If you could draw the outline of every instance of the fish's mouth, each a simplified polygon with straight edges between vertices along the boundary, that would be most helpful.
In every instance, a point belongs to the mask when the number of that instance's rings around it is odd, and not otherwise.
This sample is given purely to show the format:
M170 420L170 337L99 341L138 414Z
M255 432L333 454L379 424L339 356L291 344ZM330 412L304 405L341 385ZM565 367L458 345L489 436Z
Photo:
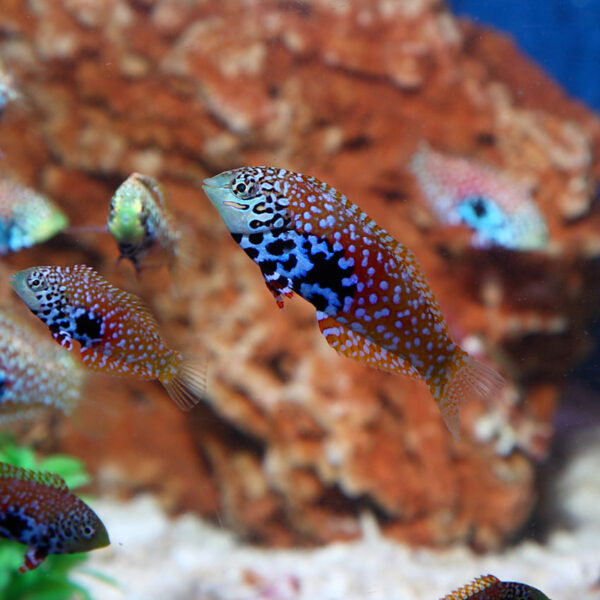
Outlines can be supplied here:
M225 189L229 187L229 177L223 177L224 174L220 174L213 177L204 179L202 183L202 188L215 189Z
M231 207L240 210L247 210L249 207L249 205L242 204L234 201L226 200L227 201L223 201L223 205Z

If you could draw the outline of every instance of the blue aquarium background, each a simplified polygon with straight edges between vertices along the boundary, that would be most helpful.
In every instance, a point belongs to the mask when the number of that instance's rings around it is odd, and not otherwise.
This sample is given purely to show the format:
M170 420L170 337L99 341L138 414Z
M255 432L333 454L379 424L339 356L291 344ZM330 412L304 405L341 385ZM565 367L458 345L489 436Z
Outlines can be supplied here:
M450 0L451 7L457 15L466 16L482 25L488 25L512 35L521 49L541 66L572 95L584 101L596 110L600 110L600 80L598 74L600 51L600 0Z

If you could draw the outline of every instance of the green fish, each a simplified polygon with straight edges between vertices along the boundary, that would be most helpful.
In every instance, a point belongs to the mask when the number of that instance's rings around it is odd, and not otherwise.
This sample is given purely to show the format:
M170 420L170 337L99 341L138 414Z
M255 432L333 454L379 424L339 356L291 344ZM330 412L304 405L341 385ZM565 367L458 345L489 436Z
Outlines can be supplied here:
M132 262L139 276L142 267L166 265L172 272L178 262L186 263L190 261L191 249L185 246L189 241L178 226L170 207L168 192L155 178L138 173L133 173L118 188L111 199L107 226L110 233L117 243L120 251L119 260L125 258Z

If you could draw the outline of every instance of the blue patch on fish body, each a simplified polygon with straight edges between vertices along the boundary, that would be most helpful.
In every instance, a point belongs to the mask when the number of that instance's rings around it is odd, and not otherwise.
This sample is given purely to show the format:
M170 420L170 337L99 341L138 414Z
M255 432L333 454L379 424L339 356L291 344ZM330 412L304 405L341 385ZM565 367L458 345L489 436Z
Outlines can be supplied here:
M295 292L315 306L317 310L333 316L340 311L344 305L346 298L352 298L356 291L356 283L352 278L352 267L344 263L344 249L334 249L334 245L328 239L290 230L275 230L246 235L234 234L233 238L253 261L258 264L268 287L275 294L288 294Z

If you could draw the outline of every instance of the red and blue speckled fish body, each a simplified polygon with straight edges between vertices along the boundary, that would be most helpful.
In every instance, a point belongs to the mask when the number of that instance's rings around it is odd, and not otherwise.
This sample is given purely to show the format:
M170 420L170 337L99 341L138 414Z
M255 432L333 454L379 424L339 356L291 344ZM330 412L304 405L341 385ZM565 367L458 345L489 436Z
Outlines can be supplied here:
M38 416L50 408L59 410L67 414L71 413L81 397L87 374L81 363L68 352L56 345L51 339L36 331L18 317L5 309L0 309L0 425Z
M546 595L539 590L525 584L514 582L504 582L492 575L480 576L472 582L445 596L442 600L549 600Z
M105 546L110 543L105 527L93 510L68 490L65 482L58 475L46 472L37 472L0 462L0 536L15 541L26 544L28 548L24 563L18 571L25 572L39 566L47 555L82 552Z
M424 198L441 222L448 225L465 224L473 230L472 245L479 248L498 246L513 250L539 250L545 248L548 242L548 233L545 219L528 190L499 172L477 161L440 153L423 144L415 154L408 167L419 183Z
M62 345L70 349L74 340L79 343L83 363L92 370L113 375L130 376L144 380L159 380L179 407L187 410L205 396L204 364L193 365L185 361L180 353L171 349L164 343L155 320L141 300L136 296L112 286L90 267L83 265L69 267L45 266L30 268L13 275L11 285L33 313L48 326L54 338Z
M297 293L315 306L320 329L330 345L341 353L372 366L396 373L425 379L438 405L447 425L456 438L459 433L459 402L471 396L488 397L501 385L502 379L495 372L472 359L450 339L445 321L433 294L412 252L379 227L357 206L330 186L314 178L284 170L266 167L257 167L225 172L204 182L204 189L221 214L234 239L259 266L267 285L281 307L284 297Z

